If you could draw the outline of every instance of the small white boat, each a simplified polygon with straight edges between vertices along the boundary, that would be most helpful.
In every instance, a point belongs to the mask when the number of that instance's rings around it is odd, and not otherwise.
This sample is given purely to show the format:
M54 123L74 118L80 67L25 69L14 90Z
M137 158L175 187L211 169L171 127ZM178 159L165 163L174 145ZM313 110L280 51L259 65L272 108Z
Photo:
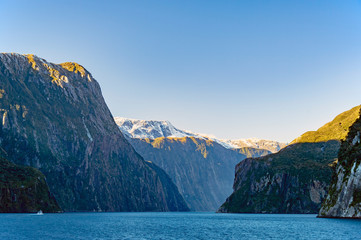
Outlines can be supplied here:
M43 215L43 214L42 210L41 210L37 212L37 215Z

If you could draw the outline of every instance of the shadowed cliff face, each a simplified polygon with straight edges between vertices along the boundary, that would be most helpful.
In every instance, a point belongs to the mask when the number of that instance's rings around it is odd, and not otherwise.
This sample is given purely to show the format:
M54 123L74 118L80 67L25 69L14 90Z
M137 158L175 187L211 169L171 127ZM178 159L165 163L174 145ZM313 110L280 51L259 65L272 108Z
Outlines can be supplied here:
M361 218L361 143L360 139L361 133L361 119L359 118L352 126L346 140L343 141L338 155L338 163L335 169L328 195L323 203L318 216L321 217L357 218Z
M0 54L0 145L3 149L6 157L14 163L36 167L42 171L46 177L51 191L56 198L60 206L66 211L168 211L187 210L184 200L176 194L166 194L166 183L158 176L157 172L142 159L120 133L103 99L99 85L83 67L75 63L53 64L31 55L7 54Z
M236 174L233 187L234 191L218 211L223 212L275 213L317 213L327 193L328 187L331 181L332 169L336 164L338 151L340 147L340 141L346 137L350 127L358 118L360 110L360 105L339 115L332 121L328 123L316 131L308 132L293 141L291 145L283 149L278 153L259 158L250 158L243 161L236 166Z
M257 149L244 149L230 150L211 140L206 140L192 137L176 138L163 138L153 139L128 139L139 154L140 153L145 159L155 163L167 172L176 185L191 209L197 211L215 211L224 200L232 191L232 187L234 175L234 165L251 154L266 155L269 151Z
M270 213L317 213L326 194L332 173L332 164L336 159L339 146L339 141L327 141L329 142L295 144L285 148L278 153L255 159L250 158L243 161L236 166L236 175L234 183L234 191L218 211L223 212Z
M61 211L54 197L50 193L44 176L40 171L33 168L16 165L1 157L0 158L0 212L16 213L23 212L36 212L40 210L44 212L57 212Z

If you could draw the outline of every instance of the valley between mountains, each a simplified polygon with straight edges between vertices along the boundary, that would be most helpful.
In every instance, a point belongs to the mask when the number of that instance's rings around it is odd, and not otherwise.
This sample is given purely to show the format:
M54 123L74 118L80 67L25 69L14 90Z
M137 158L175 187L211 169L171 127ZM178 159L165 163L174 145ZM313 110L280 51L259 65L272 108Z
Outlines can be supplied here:
M143 156L145 160L155 163L167 172L175 184L187 203L190 209L194 211L216 211L226 198L231 194L234 176L234 168L236 164L248 157L257 157L266 155L278 150L286 145L275 141L271 141L254 139L243 139L232 141L237 144L231 144L231 140L224 140L203 136L176 128L169 121L152 121L129 119L116 117L115 121L124 135L139 154ZM261 145L264 149L258 147Z
M35 212L41 209L46 212L79 211L215 211L222 213L319 213L319 217L338 217L361 218L360 115L360 105L340 114L316 131L306 132L289 144L259 139L220 139L179 129L167 121L138 120L121 117L113 117L103 98L99 84L83 66L72 62L55 64L33 55L24 55L13 53L0 53L0 212Z

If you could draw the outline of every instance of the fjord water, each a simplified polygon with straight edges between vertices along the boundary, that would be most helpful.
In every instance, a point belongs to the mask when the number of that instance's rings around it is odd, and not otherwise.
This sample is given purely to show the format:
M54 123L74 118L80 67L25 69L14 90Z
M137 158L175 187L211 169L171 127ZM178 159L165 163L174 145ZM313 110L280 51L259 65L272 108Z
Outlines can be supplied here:
M345 219L318 219L316 215L294 214L226 214L204 213L66 213L62 214L45 214L41 216L33 214L0 214L0 239L208 239L324 239L360 239L360 233L361 221Z

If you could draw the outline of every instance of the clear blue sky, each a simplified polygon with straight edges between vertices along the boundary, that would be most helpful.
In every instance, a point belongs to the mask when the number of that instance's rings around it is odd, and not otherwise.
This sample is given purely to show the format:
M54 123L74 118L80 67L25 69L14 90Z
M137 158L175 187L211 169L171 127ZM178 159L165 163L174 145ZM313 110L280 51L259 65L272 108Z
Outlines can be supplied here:
M224 138L242 138L255 137L285 141L290 141L307 130L314 130L326 123L339 113L361 103L361 1L298 0L202 1L187 0L177 1L36 1L0 0L0 52L33 53L52 62L76 61L87 68L100 83L105 99L113 115L142 119L169 120L177 127Z

